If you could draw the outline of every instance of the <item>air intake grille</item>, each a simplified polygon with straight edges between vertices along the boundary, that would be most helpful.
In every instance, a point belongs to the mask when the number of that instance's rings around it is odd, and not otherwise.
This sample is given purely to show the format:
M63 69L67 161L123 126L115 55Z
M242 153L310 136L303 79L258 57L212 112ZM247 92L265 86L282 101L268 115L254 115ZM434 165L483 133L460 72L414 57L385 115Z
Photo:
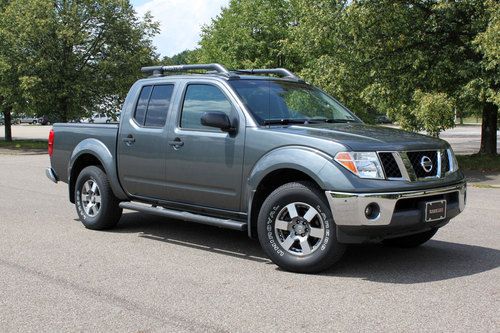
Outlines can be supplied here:
M401 178L402 176L401 172L397 163L392 153L388 152L381 152L380 154L379 152L379 157L383 166L385 173L386 177L389 178Z
M438 157L437 151L418 151L416 152L407 152L407 156L411 163L417 178L434 177L437 175L438 166L437 155ZM429 162L428 166L425 162Z
M442 159L442 165L441 167L443 172L447 172L450 171L450 166L449 157L447 152L446 152L442 155L444 155Z

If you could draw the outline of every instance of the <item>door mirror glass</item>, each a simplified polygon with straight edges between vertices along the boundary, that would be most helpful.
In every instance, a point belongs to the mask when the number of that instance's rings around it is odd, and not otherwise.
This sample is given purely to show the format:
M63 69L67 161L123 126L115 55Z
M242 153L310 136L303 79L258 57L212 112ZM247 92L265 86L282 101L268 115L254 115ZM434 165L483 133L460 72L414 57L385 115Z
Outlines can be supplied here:
M203 112L201 119L201 125L211 127L218 128L226 132L234 132L235 128L233 127L229 118L226 113L218 111L212 111L210 112Z

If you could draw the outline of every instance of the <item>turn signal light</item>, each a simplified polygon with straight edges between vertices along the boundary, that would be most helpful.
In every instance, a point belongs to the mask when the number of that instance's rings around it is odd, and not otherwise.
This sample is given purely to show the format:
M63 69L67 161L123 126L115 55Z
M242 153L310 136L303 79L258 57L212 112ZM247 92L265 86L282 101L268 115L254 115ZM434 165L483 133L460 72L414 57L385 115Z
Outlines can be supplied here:
M358 171L354 162L351 156L348 152L341 152L336 155L335 160L349 170L355 174L358 174Z

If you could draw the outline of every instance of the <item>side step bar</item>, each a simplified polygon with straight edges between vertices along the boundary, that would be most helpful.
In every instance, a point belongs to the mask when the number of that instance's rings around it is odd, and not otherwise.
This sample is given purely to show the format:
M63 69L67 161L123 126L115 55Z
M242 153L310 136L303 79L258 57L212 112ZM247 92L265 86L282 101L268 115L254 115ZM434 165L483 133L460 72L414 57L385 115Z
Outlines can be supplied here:
M187 212L168 209L160 207L153 207L130 202L122 202L119 204L120 208L161 216L185 221L189 221L214 226L236 230L241 231L247 231L247 224L248 223L229 219L223 219L201 215Z

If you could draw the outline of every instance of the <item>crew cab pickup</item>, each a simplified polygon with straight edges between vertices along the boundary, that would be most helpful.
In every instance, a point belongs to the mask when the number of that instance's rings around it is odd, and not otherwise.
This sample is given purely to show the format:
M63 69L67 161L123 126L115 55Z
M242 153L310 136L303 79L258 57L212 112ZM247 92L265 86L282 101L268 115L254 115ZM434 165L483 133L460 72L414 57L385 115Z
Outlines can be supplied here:
M341 258L347 243L380 242L393 246L412 247L428 241L436 232L464 209L466 201L466 182L448 143L440 139L396 129L365 124L337 100L305 82L286 69L259 69L230 71L218 64L202 65L158 66L142 68L151 76L137 81L131 88L124 103L119 124L54 124L49 139L50 166L45 173L53 182L61 181L69 184L69 200L75 204L77 213L84 226L90 229L108 229L116 225L125 209L248 232L249 237L257 238L272 261L284 269L297 272L317 272L328 268Z

